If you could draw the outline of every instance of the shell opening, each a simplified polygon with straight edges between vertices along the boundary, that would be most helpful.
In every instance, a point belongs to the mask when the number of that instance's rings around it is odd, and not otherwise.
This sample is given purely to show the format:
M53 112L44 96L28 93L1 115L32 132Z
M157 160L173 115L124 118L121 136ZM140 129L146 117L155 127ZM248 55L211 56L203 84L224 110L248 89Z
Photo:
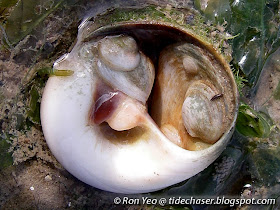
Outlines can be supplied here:
M90 112L89 116L102 116L95 120L100 123L105 122L114 130L120 132L138 127L145 127L148 113L165 136L176 145L189 150L198 150L206 148L217 141L229 128L234 118L234 112L236 108L236 98L235 85L232 80L230 70L225 63L213 49L203 45L201 41L190 35L168 26L155 26L147 24L117 26L110 31L106 31L102 34L105 38L101 39L96 34L98 41L93 48L93 54L98 55L93 65L99 77L107 87L112 88L111 92L97 93L91 109L94 114ZM90 38L95 40L94 36Z

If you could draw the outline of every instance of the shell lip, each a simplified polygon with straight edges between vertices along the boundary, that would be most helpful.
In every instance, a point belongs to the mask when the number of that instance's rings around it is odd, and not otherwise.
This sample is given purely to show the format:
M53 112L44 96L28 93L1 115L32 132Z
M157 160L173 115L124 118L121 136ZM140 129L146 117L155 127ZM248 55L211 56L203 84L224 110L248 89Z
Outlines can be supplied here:
M108 35L115 35L129 31L132 29L137 31L137 29L141 29L139 30L146 29L144 30L155 29L160 30L164 28L164 30L168 30L171 32L173 32L180 38L184 41L186 36L190 36L193 39L208 45L210 45L209 43L205 41L196 34L190 30L178 24L170 23L165 21L153 20L140 20L138 21L127 21L119 22L99 27L91 32L89 32L83 40L83 42L87 42L93 40L100 39ZM135 31L134 33L133 30L131 34L135 36Z
M161 35L167 32L169 37L167 38L169 39L165 46L160 49L161 50L168 45L180 42L186 41L194 44L204 48L212 54L219 59L223 66L228 66L228 65L225 59L218 51L214 46L202 37L190 29L183 25L179 25L178 23L172 23L162 20L140 20L138 21L123 21L99 27L95 29L84 34L79 30L81 40L83 42L97 41L108 35L114 35L125 34L133 37L137 40L143 39L143 35L147 35L142 30L148 31L150 30L157 31ZM137 34L139 33L141 37ZM148 39L152 37L147 37ZM230 70L230 67L227 68ZM150 35L151 33L147 34Z

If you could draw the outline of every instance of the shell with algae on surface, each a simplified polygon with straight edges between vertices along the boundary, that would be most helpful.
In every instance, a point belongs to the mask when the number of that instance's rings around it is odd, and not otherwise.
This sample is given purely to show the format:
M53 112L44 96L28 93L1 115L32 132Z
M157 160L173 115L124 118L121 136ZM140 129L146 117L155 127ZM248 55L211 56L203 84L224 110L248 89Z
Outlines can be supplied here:
M233 132L238 108L238 91L231 71L226 61L210 44L185 27L155 12L149 15L150 8L123 10L127 17L132 10L135 19L120 17L120 10L113 10L96 18L94 22L86 21L80 27L77 41L72 51L54 63L54 70L70 70L74 73L69 76L50 76L44 91L41 107L41 119L45 138L52 152L61 164L73 175L84 182L100 189L120 193L141 193L155 191L188 179L206 168L217 158L226 146ZM106 25L109 19L112 24Z

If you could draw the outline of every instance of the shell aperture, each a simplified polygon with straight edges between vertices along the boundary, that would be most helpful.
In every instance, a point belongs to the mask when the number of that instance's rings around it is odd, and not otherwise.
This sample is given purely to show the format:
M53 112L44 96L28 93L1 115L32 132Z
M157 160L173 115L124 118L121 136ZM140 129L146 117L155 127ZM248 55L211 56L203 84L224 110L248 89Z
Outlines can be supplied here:
M131 36L119 34L107 35L101 38L84 42L80 39L66 58L54 64L56 69L70 69L75 73L67 77L50 77L45 88L41 108L41 116L43 129L45 137L51 150L60 163L71 173L79 179L93 186L104 190L121 193L135 193L156 191L184 180L200 172L218 157L229 140L232 133L236 116L237 93L235 84L231 73L217 55L212 55L210 50L197 40L198 44L182 42L161 46L158 60L151 60L143 48L146 42L141 42L133 31L129 31ZM223 93L222 97L211 100L215 95ZM161 29L155 34L160 36ZM194 108L195 102L198 109ZM186 32L182 30L181 34Z

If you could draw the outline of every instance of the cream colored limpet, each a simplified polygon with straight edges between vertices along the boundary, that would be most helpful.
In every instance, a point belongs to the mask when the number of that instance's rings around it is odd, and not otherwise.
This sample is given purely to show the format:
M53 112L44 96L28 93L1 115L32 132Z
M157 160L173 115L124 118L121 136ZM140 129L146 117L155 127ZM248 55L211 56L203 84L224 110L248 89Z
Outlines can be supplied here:
M199 80L191 84L186 93L186 97L182 107L182 113L184 124L189 134L194 137L197 137L208 143L213 143L217 141L225 131L224 121L224 117L223 117L225 113L224 108L223 101L217 100L211 100L213 96L217 95L218 93L214 86L211 83Z
M136 41L131 37L127 36L119 35L121 36L106 37L99 42L98 45L98 50L100 57L105 64L109 66L112 70L123 71L130 71L134 69L139 65L140 61L140 55Z
M100 77L107 83L112 87L121 91L131 97L145 104L151 92L153 85L155 75L154 66L149 58L139 51L138 50L136 43L132 37L124 36L108 36L98 41L98 45L99 57L96 58L96 62L94 63L94 67ZM130 48L129 43L131 46Z

